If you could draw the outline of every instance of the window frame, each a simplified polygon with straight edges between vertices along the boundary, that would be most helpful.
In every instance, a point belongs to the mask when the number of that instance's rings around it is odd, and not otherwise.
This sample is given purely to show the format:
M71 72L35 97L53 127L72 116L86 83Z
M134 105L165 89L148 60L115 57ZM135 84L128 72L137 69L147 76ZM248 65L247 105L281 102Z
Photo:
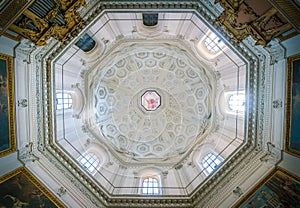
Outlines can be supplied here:
M246 92L244 90L240 90L238 91L230 91L224 92L225 102L225 113L232 115L244 116L246 114L247 102ZM231 96L235 96L233 95L240 95L244 96L244 110L235 110L231 108L229 103L230 101Z
M236 112L243 113L245 112L246 102L245 94L243 93L236 93L238 94L233 94L229 95L228 99L227 103L228 101L228 107L230 111ZM233 105L229 102L235 102L237 103L236 106ZM236 97L234 96L238 97L234 100L232 100L232 97ZM243 101L243 103L241 106L240 104L241 100ZM241 107L244 106L244 109L242 110L239 108L243 108ZM241 97L245 98L243 100L239 98L243 98Z
M209 60L210 60L215 58L223 52L225 53L225 51L227 47L225 43L221 37L216 33L213 33L215 32L209 30L209 31L206 32L201 39L197 42L196 47L198 52L201 53L201 57L203 54L203 56ZM214 52L210 51L210 50L206 45L207 40L210 39L210 40L212 39L211 37L212 35L216 36L216 37L222 44L220 45L219 46L217 42L215 46L212 47L212 48L216 47L220 50ZM210 42L214 42L213 40Z
M78 158L77 160L78 160L80 166L89 173L93 175L97 172L100 166L100 160L98 156L93 152L88 152ZM87 160L84 162L82 162L82 160ZM89 160L93 159L93 161L92 162ZM87 156L89 156L89 159L87 159ZM88 164L88 166L85 165ZM92 169L89 168L93 167L92 168ZM96 166L95 164L96 162Z
M206 176L210 175L211 174L222 164L224 160L221 156L222 155L217 154L214 152L210 152L208 153L202 157L201 162L201 166ZM213 159L211 158L212 156L216 158ZM216 162L217 159L220 162ZM211 165L214 164L214 167ZM206 163L207 165L207 166L205 165ZM208 169L209 168L211 169Z
M159 178L154 176L146 176L141 178L141 194L144 195L149 195L151 196L156 195L160 195L161 193L161 183ZM152 181L151 182L152 186L151 187L147 186L146 187L144 186L145 180L148 180L147 185L149 185L149 179L153 180ZM154 180L156 185L157 184L157 186L156 186L155 187L153 182ZM144 190L147 190L145 193ZM151 190L150 192L148 191Z
M212 55L214 55L220 52L225 46L225 44L219 36L213 32L209 32L211 33L207 34L203 41L203 44L207 51Z
M73 101L72 94L67 92L56 92L55 97L55 109L58 110L67 110L72 109L73 105ZM58 108L58 105L63 106L60 108ZM57 101L59 100L63 100L61 102ZM67 98L65 98L65 95L67 95ZM65 107L65 105L68 105L68 107ZM61 97L59 96L57 95L61 95ZM67 102L64 101L68 100L67 101Z

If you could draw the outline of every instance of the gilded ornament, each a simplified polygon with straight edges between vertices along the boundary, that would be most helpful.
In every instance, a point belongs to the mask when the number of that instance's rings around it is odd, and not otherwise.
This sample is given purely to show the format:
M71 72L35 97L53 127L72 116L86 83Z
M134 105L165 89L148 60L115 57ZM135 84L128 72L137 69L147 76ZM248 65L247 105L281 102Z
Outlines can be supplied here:
M23 14L24 16L19 23L15 23L10 26L10 29L33 42L38 46L46 45L48 40L52 37L62 42L68 41L68 35L71 34L76 33L75 27L81 26L83 22L82 18L77 14L76 10L85 5L85 0L71 1L59 0L55 0L56 4L56 7L48 12L45 17L41 18L37 15L30 11L29 9L25 10ZM59 15L59 14L63 16L63 20L64 24L55 22Z

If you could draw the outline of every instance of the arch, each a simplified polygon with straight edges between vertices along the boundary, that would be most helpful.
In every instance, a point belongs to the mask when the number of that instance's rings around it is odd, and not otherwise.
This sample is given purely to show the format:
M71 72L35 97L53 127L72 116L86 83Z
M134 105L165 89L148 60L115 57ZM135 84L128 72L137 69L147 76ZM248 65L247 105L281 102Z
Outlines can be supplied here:
M243 90L239 91L232 91L224 92L225 101L226 103L225 112L229 114L235 114L244 115L246 107L246 98L245 91Z
M145 195L158 195L162 194L162 187L161 172L163 172L159 169L155 168L148 167L150 168L145 168L141 170L136 174L139 178L140 179L139 184L139 190L140 194Z
M216 148L216 143L215 145L213 141L203 144L199 145L196 149L198 150L194 152L194 153L192 157L193 162L199 169L203 174L204 178L212 173L221 165L224 160L223 156L222 156ZM214 134L209 136L209 139L213 140L217 136Z
M142 183L142 194L145 195L158 195L160 192L159 184L159 180L155 177L148 176L148 177L143 178Z
M208 60L215 58L219 55L222 54L220 53L226 49L226 45L225 44L218 35L214 33L209 31L210 32L207 32L201 40L200 39L196 45L197 51L201 53L201 55L204 55Z
M107 151L102 145L92 142L87 146L89 147L85 150L83 154L79 154L81 155L77 158L78 163L88 172L93 175L95 175L100 168L109 161L110 161L109 155Z
M229 97L228 102L229 109L233 111L244 112L245 108L245 95L243 94L234 94Z

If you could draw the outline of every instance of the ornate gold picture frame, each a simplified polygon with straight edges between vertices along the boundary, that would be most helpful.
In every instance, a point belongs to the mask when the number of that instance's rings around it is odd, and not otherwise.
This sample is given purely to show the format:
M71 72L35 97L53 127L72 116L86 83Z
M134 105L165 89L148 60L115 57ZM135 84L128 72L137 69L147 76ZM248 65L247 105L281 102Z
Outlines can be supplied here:
M6 175L0 178L0 207L40 207L47 208L62 207L66 207L49 191L27 170L23 166Z
M268 176L263 179L248 193L243 197L242 196L241 200L233 207L238 208L273 207L300 207L300 178L281 168L275 168Z
M300 133L299 129L300 119L300 54L296 55L288 58L286 82L286 103L285 126L285 150L286 152L295 156L300 157Z
M15 151L16 151L15 123L15 114L14 93L14 87L13 64L13 59L11 56L0 54L0 157L2 157Z

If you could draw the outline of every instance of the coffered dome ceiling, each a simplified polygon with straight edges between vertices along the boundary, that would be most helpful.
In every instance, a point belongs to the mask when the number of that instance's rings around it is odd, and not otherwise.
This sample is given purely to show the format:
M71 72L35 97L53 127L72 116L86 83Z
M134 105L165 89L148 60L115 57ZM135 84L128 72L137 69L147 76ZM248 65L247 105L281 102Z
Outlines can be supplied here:
M156 26L145 26L142 22L142 12L133 13L106 12L98 17L84 32L90 35L97 43L95 48L87 54L71 43L51 62L55 80L53 85L54 95L65 93L72 95L74 105L72 109L56 110L56 141L62 150L68 152L79 165L80 158L91 152L99 157L102 163L93 175L96 181L115 187L112 193L128 193L129 182L144 177L144 173L158 176L162 174L169 175L169 185L162 187L164 193L173 195L181 194L181 189L189 189L190 191L208 176L203 169L199 171L195 168L206 154L213 152L225 161L245 145L245 120L245 111L230 110L228 101L231 95L241 94L245 99L246 89L246 78L248 63L238 52L229 47L228 43L215 46L216 53L211 53L205 45L206 38L214 33L194 12L186 13L158 12L159 22ZM175 181L176 170L187 164L186 180L179 183ZM121 177L129 181L122 184L114 179ZM115 35L107 31L118 30L123 35ZM181 26L187 29L184 37L181 33ZM120 171L120 167L126 167L126 171ZM138 182L133 182L138 186Z
M148 162L163 163L175 163L190 150L192 146L204 139L204 133L210 131L212 120L212 110L215 94L212 89L216 82L214 76L210 70L205 70L196 58L189 54L187 50L175 42L163 43L158 43L154 41L148 41L144 43L127 43L119 44L104 60L88 73L84 83L94 83L88 87L88 94L95 95L87 101L93 104L87 106L94 106L88 112L94 111L94 116L89 125L96 135L98 140L103 141L123 160L132 163Z
M215 198L232 194L232 189L237 186L236 177L243 181L262 166L262 156L266 155L267 143L263 138L270 138L276 128L269 129L271 109L270 100L271 93L270 58L269 50L275 51L272 45L268 47L255 46L255 42L250 38L238 44L232 40L225 30L214 21L221 13L223 8L208 1L195 3L123 3L119 5L111 2L102 2L87 1L87 5L77 10L84 21L83 27L78 28L79 35L64 43L51 39L46 46L33 50L31 56L36 57L36 62L28 64L32 74L33 103L35 101L33 120L36 126L32 134L36 134L36 142L34 148L40 158L39 163L53 167L56 174L66 179L66 186L77 191L85 202L77 201L84 206L93 207L157 207L161 206L172 207L214 207L216 203ZM142 180L150 176L159 182L159 190L155 196L146 196L142 194ZM208 154L218 159L218 163L210 170L202 163ZM85 47L86 52L80 49L78 42L88 36L95 42L89 47ZM149 14L148 5L151 10L150 14L155 14L158 20L143 24L143 14ZM92 158L93 162L87 167L87 161ZM274 161L279 161L274 153ZM216 41L211 47L212 39ZM209 201L209 205L203 205Z

